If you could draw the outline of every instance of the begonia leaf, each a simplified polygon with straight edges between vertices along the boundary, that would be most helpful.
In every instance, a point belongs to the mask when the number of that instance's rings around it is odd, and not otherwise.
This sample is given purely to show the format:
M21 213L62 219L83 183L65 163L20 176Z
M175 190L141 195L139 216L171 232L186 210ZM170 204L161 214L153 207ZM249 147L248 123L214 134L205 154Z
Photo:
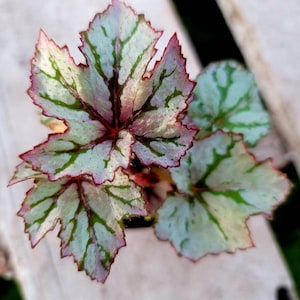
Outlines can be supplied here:
M19 182L24 181L29 179L42 178L46 178L45 174L40 173L42 172L34 171L31 166L31 165L23 161L20 163L19 163L15 169L14 173L9 182L9 186Z
M117 171L113 181L96 187L92 181L85 177L74 179L63 178L56 181L48 181L45 175L41 174L39 178L36 177L34 187L28 191L27 195L18 214L24 218L26 231L29 235L33 248L44 237L46 233L54 228L58 221L60 221L59 237L61 241L61 256L73 256L79 270L84 270L91 278L101 282L105 281L109 273L112 264L119 249L125 245L123 219L129 216L142 216L146 214L140 188L136 185L121 171ZM16 178L21 176L15 174Z
M62 133L50 134L48 140L19 156L35 169L48 175L50 180L57 180L65 176L74 177L84 175L91 176L96 184L112 180L117 169L127 168L133 153L146 165L156 164L163 167L176 166L191 144L196 131L185 125L181 118L190 100L194 83L189 78L176 34L171 38L160 60L156 62L152 70L147 69L156 51L154 46L162 33L153 29L143 16L137 14L130 8L118 1L113 1L103 13L97 14L86 31L81 32L82 45L80 49L87 63L77 65L71 57L67 47L59 47L41 31L32 63L31 86L28 91L35 104L41 107L43 115L63 121L68 128Z
M241 133L249 146L253 146L270 131L271 124L269 115L263 105L253 74L247 70L239 63L232 60L226 60L209 64L200 74L197 79L197 84L194 90L194 99L189 107L189 115L201 130L197 138L201 138L219 129L229 132Z
M270 162L257 162L247 150L239 135L227 134L218 130L216 133L201 140L196 141L185 157L181 161L180 167L170 169L172 177L178 188L178 192L170 194L158 212L158 220L155 228L158 238L170 241L179 253L191 259L196 260L209 253L229 252L253 246L246 221L250 215L261 213L271 217L273 209L282 201L289 191L290 184L285 175L273 168Z

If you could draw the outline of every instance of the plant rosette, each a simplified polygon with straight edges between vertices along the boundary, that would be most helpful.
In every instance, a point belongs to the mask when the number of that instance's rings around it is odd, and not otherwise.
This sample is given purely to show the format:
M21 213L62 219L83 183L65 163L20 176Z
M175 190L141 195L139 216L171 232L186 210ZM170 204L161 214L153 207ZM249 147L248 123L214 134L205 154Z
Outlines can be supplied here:
M23 219L33 248L45 235L56 227L60 225L61 256L73 256L79 270L84 270L89 277L103 283L109 274L110 269L120 248L125 246L125 224L132 218L149 216L154 218L154 232L159 239L169 241L180 255L194 261L210 253L231 252L253 246L246 222L250 215L261 214L271 218L273 211L288 195L291 185L287 177L273 166L271 160L258 161L249 149L270 131L271 121L263 106L252 74L236 61L228 60L212 63L201 72L195 81L191 80L186 70L186 65L176 33L170 39L160 59L153 63L156 50L155 46L163 32L154 30L145 17L120 1L113 0L106 10L96 15L86 31L80 33L82 44L79 48L85 59L85 64L76 64L67 47L60 47L41 30L31 64L31 83L28 93L34 104L41 109L41 122L54 129L46 140L20 155L21 162L16 169L8 185L27 180L33 180L33 186L27 193L18 213Z

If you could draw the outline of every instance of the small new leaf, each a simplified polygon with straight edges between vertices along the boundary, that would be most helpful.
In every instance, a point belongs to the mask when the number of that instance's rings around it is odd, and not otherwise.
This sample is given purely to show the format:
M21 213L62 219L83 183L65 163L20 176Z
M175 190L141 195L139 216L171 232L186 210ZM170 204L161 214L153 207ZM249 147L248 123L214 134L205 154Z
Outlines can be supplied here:
M254 214L262 213L270 217L272 216L272 210L283 200L290 190L290 183L284 175L274 169L269 162L257 162L247 150L239 135L230 135L218 130L216 133L200 141L196 141L193 146L182 160L180 167L170 169L173 179L177 185L178 192L169 195L162 207L158 211L158 221L155 228L158 238L170 241L179 253L191 259L196 260L209 253L229 252L253 246L246 223L247 218Z
M269 115L263 106L253 74L251 73L238 63L232 60L225 60L223 61L210 64L199 76L197 80L197 84L194 91L194 98L189 107L189 115L201 130L197 137L199 139L219 129L229 132L244 134L244 138L248 146L255 146L259 140L269 132L271 125Z

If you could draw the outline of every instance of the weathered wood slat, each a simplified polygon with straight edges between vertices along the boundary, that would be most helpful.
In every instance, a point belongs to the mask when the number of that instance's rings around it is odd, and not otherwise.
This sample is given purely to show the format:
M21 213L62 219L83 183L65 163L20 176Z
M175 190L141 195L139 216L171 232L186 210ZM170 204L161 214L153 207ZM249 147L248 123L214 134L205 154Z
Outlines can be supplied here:
M7 188L6 185L18 160L17 155L43 140L48 131L40 125L35 109L26 93L29 83L29 61L32 55L40 26L61 45L68 44L71 52L76 59L82 59L76 46L80 45L78 32L85 29L95 13L101 11L110 2L106 0L38 1L0 0L0 43L1 47L0 58L1 71L0 76L1 105L0 116L0 201L0 243L7 247L15 278L19 282L25 300L65 300L104 299L108 300L121 299L155 299L159 300L176 299L192 300L197 299L232 299L255 300L275 299L276 289L282 285L291 290L293 285L267 223L260 217L251 218L249 223L256 247L245 251L239 251L234 255L224 254L217 256L209 256L194 264L182 258L178 258L174 251L168 243L160 242L155 238L152 229L126 230L128 246L122 249L116 259L107 282L103 285L93 282L82 272L77 272L76 267L71 258L59 259L59 241L56 237L57 230L49 234L35 249L31 249L27 236L23 232L23 222L15 215L30 184L26 183ZM188 71L194 79L200 70L200 64L175 12L169 0L127 0L139 12L143 12L155 28L166 30L160 45L162 49L171 35L176 31L183 46L183 52L188 60Z
M294 164L300 175L300 103L299 99L300 91L300 47L299 43L300 35L300 2L297 0L288 0L284 1L276 0L216 0L249 67L255 75L260 89L263 95L269 110L272 114L275 126L280 133L281 139L286 142L289 158Z

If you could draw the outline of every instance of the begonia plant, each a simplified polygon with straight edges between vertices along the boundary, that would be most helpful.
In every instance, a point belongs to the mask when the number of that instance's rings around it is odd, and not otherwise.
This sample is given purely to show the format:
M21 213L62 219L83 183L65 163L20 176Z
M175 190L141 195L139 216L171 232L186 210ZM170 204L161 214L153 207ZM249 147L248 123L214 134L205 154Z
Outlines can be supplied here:
M176 33L171 37L161 57L154 61L156 52L155 46L162 33L154 29L144 16L122 2L113 0L106 10L96 15L86 31L79 33L82 44L79 48L85 59L85 63L77 64L66 46L60 47L41 30L31 64L31 83L28 92L34 104L40 108L43 122L59 125L44 141L20 155L21 160L8 185L31 179L34 185L27 193L18 214L23 220L33 248L50 231L58 225L62 257L73 256L79 270L84 270L89 277L100 282L105 282L119 249L125 245L125 222L135 217L149 217L153 219L154 234L161 240L168 240L179 254L195 262L209 253L232 252L254 246L246 223L249 216L260 213L272 218L273 210L283 201L289 192L291 185L286 176L273 166L271 160L258 161L251 150L271 129L271 120L263 105L252 73L235 60L225 60L209 64L195 80L190 79Z

